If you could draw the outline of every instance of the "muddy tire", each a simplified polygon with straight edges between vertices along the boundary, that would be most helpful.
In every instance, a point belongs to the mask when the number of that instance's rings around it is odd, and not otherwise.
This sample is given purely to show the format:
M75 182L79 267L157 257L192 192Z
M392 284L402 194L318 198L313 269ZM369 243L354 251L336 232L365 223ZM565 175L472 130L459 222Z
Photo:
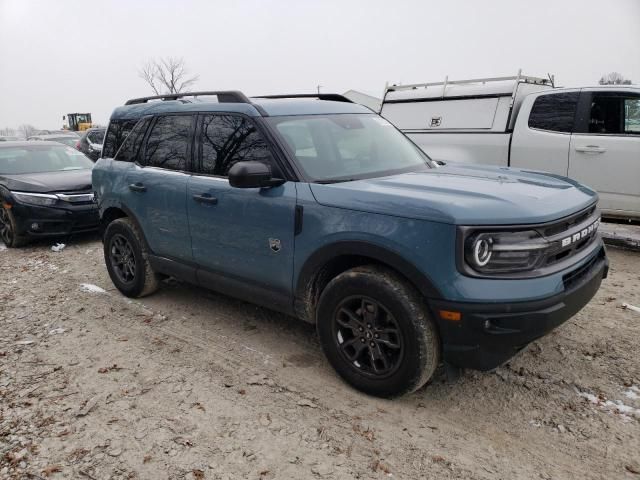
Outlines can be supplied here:
M20 236L17 233L17 223L11 209L0 203L0 240L9 248L17 248L26 244L28 240L26 237Z
M129 297L144 297L156 291L159 287L160 277L151 267L142 234L129 218L118 218L109 224L105 230L103 239L105 263L112 281L121 293Z
M316 317L318 333L323 350L330 363L344 380L357 389L371 395L389 398L413 392L428 382L437 368L440 358L440 343L437 330L420 295L413 286L392 270L379 266L372 265L353 268L339 275L329 282L320 297Z

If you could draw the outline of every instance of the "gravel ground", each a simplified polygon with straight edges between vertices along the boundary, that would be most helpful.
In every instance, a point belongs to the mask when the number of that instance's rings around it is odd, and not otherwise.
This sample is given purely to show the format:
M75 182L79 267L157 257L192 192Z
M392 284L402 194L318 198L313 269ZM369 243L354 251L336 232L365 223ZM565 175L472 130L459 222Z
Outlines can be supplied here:
M622 307L623 303L640 306L640 253L610 250L612 272L597 296L582 312L546 337L534 343L508 364L490 373L466 372L456 383L448 383L440 373L427 388L392 402L364 396L341 382L324 360L312 327L279 314L170 280L158 293L141 301L131 301L116 292L104 268L101 244L94 236L75 240L61 252L52 252L46 243L19 250L0 250L0 479L58 478L101 479L347 478L522 479L640 479L640 364L639 353L640 313Z

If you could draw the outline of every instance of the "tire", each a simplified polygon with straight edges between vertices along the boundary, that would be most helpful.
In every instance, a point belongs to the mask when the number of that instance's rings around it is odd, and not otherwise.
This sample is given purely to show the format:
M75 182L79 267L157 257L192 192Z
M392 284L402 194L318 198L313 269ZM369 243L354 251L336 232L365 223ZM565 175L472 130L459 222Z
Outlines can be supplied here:
M439 364L440 356L440 342L437 330L419 293L408 282L393 271L384 267L372 265L357 267L342 273L329 282L320 297L316 317L318 333L323 350L332 366L344 380L358 390L371 395L388 398L414 392L430 380Z
M160 276L152 268L148 259L148 253L140 231L129 218L118 218L109 224L105 230L103 240L105 261L110 278L118 290L126 296L135 298L147 296L159 289Z
M9 248L17 248L26 244L28 240L24 237L17 234L17 223L11 209L6 207L2 204L0 204L0 240Z

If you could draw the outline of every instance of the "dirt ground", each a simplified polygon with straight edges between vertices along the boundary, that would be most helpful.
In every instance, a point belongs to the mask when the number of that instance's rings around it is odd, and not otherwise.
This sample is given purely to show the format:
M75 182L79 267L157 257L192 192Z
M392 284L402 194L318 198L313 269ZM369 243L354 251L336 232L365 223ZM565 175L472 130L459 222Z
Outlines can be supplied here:
M75 239L61 252L51 251L49 242L19 250L0 249L0 478L157 479L387 478L482 479L640 479L640 313L622 307L622 302L640 306L640 254L610 249L611 273L597 296L582 312L548 336L536 342L508 364L490 373L466 372L456 383L447 382L441 372L432 384L410 396L389 402L359 394L341 381L323 358L313 327L281 315L184 284L171 282L155 295L133 302L115 291L104 266L101 243L94 237Z

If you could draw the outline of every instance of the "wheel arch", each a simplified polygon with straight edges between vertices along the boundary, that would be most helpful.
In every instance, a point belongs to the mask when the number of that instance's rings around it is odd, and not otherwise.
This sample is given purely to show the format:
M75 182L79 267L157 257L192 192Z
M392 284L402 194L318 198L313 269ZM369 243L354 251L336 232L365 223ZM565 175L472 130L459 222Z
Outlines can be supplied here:
M343 272L357 266L369 264L378 264L390 268L406 279L426 298L441 298L441 294L427 275L417 269L412 263L396 252L384 247L366 242L352 241L344 241L326 245L310 255L302 267L295 286L294 308L297 316L306 322L315 323L315 314L318 300L323 290L331 279Z
M133 212L124 205L113 205L104 209L100 216L100 232L101 238L104 234L104 232L110 223L119 218L129 218L138 230L148 252L152 253L140 223Z

